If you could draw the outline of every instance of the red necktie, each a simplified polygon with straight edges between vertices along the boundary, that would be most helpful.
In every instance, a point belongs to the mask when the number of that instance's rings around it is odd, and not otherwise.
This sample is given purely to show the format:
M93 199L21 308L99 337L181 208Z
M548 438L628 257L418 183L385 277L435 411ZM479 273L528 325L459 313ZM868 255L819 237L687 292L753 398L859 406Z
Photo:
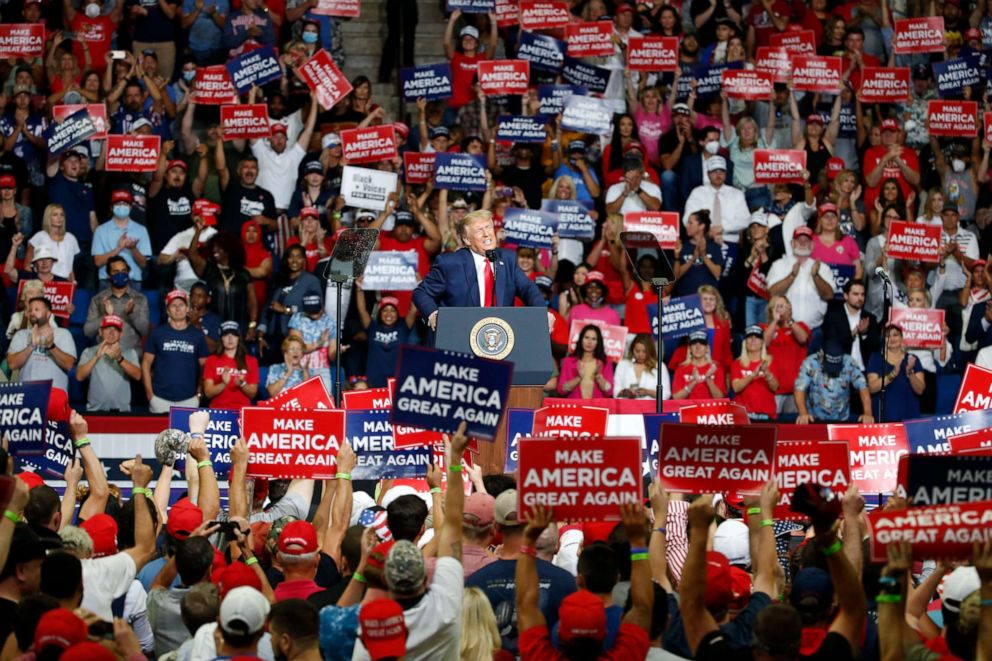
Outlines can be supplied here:
M493 301L494 285L494 275L491 262L487 260L485 263L484 276L484 295L485 299L482 303L482 307L489 307L494 305Z

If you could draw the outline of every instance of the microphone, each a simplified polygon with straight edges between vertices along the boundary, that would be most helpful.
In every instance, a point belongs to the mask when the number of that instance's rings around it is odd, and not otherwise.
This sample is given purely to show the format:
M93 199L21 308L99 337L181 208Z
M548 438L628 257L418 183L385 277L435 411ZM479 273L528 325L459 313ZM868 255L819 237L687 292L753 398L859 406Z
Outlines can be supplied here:
M892 284L891 280L885 268L881 266L875 268L874 274L890 285Z
M485 258L494 264L494 266L497 261L498 257L498 251L495 249L490 249L485 251Z
M497 249L490 249L485 251L485 257L490 262L494 279L494 285L491 298L489 302L489 307L496 307L496 295L495 278L497 262L499 253Z

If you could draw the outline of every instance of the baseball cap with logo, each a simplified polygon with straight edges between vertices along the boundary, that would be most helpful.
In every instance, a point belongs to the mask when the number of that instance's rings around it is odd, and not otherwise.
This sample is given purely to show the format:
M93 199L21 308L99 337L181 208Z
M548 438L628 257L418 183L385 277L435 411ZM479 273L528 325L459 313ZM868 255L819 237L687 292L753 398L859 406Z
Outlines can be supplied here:
M673 114L678 115L691 115L691 108L685 103L676 103L672 108Z
M843 347L838 340L830 340L826 342L824 349L824 358L823 362L824 372L831 377L837 377L843 369L844 361L844 352Z
M361 627L361 639L372 659L400 658L406 654L407 630L402 606L394 600L382 598L365 603L360 609L359 620Z
M395 297L391 296L385 296L379 301L380 310L387 306L392 306L398 310L399 306L399 299Z
M577 639L590 639L600 641L605 640L607 625L605 609L602 599L585 589L574 592L561 601L559 609L559 640L567 642Z
M832 181L839 173L845 169L845 162L842 158L836 157L830 157L826 164L826 168L828 179Z
M384 572L385 580L390 590L397 594L406 595L415 593L425 583L426 571L423 556L415 544L406 540L398 540L390 550L385 561Z
M229 334L240 336L240 326L237 321L229 320L221 323L220 328L220 335L223 336Z
M334 132L329 132L323 136L321 140L321 144L323 149L330 149L336 147L341 146L341 142L340 138L338 134Z
M450 138L450 130L445 126L438 126L429 129L429 138L432 140L439 137L443 137Z
M696 343L709 344L709 337L707 331L695 331L689 335L688 343L691 344Z
M173 159L167 163L167 170L177 167L185 171L188 171L188 167L187 163L182 160L178 159Z
M838 209L836 205L832 203L827 202L822 204L818 208L818 215L822 216L826 214L831 213L838 216Z
M490 526L494 522L495 510L495 499L489 494L476 492L467 497L464 502L463 517L463 523L478 527Z
M43 614L36 627L34 639L34 650L38 651L50 646L58 647L64 650L76 644L87 640L88 631L85 622L71 611L65 608L57 608Z
M115 328L119 331L123 329L123 321L120 316L114 315L105 315L102 320L100 328L104 328L111 327Z
M522 522L518 516L517 505L517 493L516 489L508 489L499 494L496 499L494 505L494 517L496 522L503 526L519 526Z
M133 196L129 190L123 189L113 190L111 197L111 200L113 203L122 202L130 204L133 203Z
M320 295L316 294L310 294L303 297L302 302L302 311L309 313L313 313L321 311L323 307L323 302Z
M203 511L188 498L181 498L169 509L169 517L166 526L168 534L176 539L183 540L187 539L193 531L203 523Z
M727 167L726 160L721 156L711 156L706 162L706 166L707 172L711 172L721 170L726 171Z
M115 519L106 513L99 513L82 522L79 526L89 534L93 542L93 554L96 558L113 555L118 552L117 537L118 525Z
M146 127L153 128L152 124L147 118L141 117L134 122L131 127L131 132L135 132L140 129Z
M462 37L468 36L475 38L477 41L479 38L479 33L478 29L472 26L466 26L461 29L459 36Z
M794 231L793 238L797 239L801 237L805 237L811 239L813 238L814 234L813 230L807 226L804 225L799 227Z
M175 300L180 299L188 303L188 296L184 290L178 289L174 289L166 295L166 302L167 306Z
M884 119L881 124L881 131L884 132L889 131L893 131L898 132L900 129L898 121L894 119Z
M16 189L17 186L15 177L11 175L2 175L0 178L0 189Z
M224 598L221 604L218 619L220 626L223 631L242 636L247 636L260 632L265 625L269 610L269 602L258 589L246 586L242 586L230 590Z
M273 122L270 127L273 135L278 134L287 135L287 126L281 122Z
M314 553L318 547L317 534L313 525L306 521L298 520L288 523L282 530L278 539L278 550L284 554L296 556Z

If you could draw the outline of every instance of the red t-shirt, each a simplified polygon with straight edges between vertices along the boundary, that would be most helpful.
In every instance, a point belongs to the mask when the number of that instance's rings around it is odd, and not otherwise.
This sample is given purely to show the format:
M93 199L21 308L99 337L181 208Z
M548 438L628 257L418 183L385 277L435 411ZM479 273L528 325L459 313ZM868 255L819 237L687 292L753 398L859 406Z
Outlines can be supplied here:
M711 358L721 366L725 373L729 371L734 358L731 349L731 332L729 320L724 320L714 315L710 348ZM672 370L686 360L688 343L686 339L676 348L668 364Z
M82 11L77 11L69 26L78 35L73 44L73 52L81 71L85 70L85 61L79 41L84 39L88 44L92 69L101 73L106 69L107 63L105 56L110 50L111 42L116 26L109 16L100 16L94 19L87 18Z
M892 178L898 180L904 199L915 189L904 177L900 168L890 162L885 167L877 186L871 187L866 186L864 193L864 204L866 209L872 209L876 198L880 195L882 186L887 179ZM863 172L865 176L874 170L887 153L889 148L882 145L878 145L867 150L864 157ZM906 147L902 147L900 158L906 163L909 168L918 173L920 172L920 167L918 157L915 151Z
M656 297L649 291L644 291L637 285L633 285L627 294L626 299L624 323L630 334L646 333L650 334L652 331L647 306L657 304Z
M450 108L459 108L466 105L472 101L474 97L472 86L472 80L477 71L477 65L479 61L489 59L487 55L482 52L470 57L456 51L451 58L452 84L452 95L447 103Z
M689 377L695 374L701 376L705 375L713 362L701 367L690 365L679 365L676 369L672 384L672 393L680 391L688 385ZM690 391L686 399L695 400L703 400L714 399L705 381L700 381ZM716 369L712 378L718 390L722 393L720 397L726 396L726 372L719 363L715 363Z
M233 357L212 355L205 360L203 375L204 380L208 379L215 383L223 383L223 373L230 371L233 376L239 373L245 376L245 381L250 384L258 384L260 380L258 362L253 356L245 356L246 369L241 371ZM232 378L222 392L210 401L210 408L239 410L251 404L250 400Z
M791 327L777 329L772 341L767 348L767 352L773 359L774 373L780 384L776 394L791 394L794 389L794 383L801 365L807 354L807 347L805 343L801 344L794 337ZM796 322L809 336L811 331L808 326L802 322ZM762 328L766 328L768 324L761 324Z
M607 290L605 295L607 303L611 305L620 303L625 299L624 295L622 279L620 275L614 268L610 260L610 253L605 244L593 269L600 272L604 275L604 282Z
M749 412L766 415L773 419L775 418L777 411L775 396L762 376L758 376L740 393L735 394L734 402L743 405ZM761 360L753 361L745 366L738 360L733 362L731 372L731 381L751 376L760 364Z
M322 590L312 579L297 579L299 580L282 581L274 590L274 594L277 601L278 602L290 599L306 599L311 595Z
M633 659L644 659L649 651L650 641L645 631L638 626L628 623L621 623L613 647L609 650L599 655L598 659L606 661L627 661ZM520 633L518 644L519 655L522 661L532 660L539 661L566 661L566 657L553 647L548 626L539 626L530 628Z
M755 29L755 47L768 46L770 35L779 32L775 26L772 18L761 3L753 3L746 19L747 25ZM776 0L773 5L772 11L776 17L788 19L792 13L788 4L782 0Z
M860 90L863 73L863 68L856 68L851 71L849 79L854 90ZM876 57L866 53L862 53L862 59L863 67L877 67L881 66L880 60ZM842 57L842 71L847 71L851 64L851 59L846 55Z

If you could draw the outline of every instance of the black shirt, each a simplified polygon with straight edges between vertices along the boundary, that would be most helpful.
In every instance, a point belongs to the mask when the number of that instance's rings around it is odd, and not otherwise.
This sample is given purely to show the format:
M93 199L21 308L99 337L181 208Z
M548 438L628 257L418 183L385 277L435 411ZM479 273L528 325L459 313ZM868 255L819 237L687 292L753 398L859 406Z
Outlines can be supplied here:
M153 254L158 254L174 235L192 226L192 209L195 198L190 185L186 184L179 189L163 186L157 194L149 200L148 209L148 225Z
M244 187L239 180L233 179L223 193L222 210L222 216L218 230L228 231L239 237L243 223L259 215L272 219L276 218L274 199L271 193L257 185L251 188Z
M737 651L730 647L723 634L717 630L708 634L702 639L694 657L698 661L749 661L754 658L752 652L748 649ZM821 661L854 661L851 646L843 636L836 632L832 632L827 634L817 651L811 655L801 655L799 659Z
M542 202L542 194L543 184L546 179L544 171L537 165L524 169L514 165L503 168L499 178L506 186L518 187L523 191L529 209L540 209Z

